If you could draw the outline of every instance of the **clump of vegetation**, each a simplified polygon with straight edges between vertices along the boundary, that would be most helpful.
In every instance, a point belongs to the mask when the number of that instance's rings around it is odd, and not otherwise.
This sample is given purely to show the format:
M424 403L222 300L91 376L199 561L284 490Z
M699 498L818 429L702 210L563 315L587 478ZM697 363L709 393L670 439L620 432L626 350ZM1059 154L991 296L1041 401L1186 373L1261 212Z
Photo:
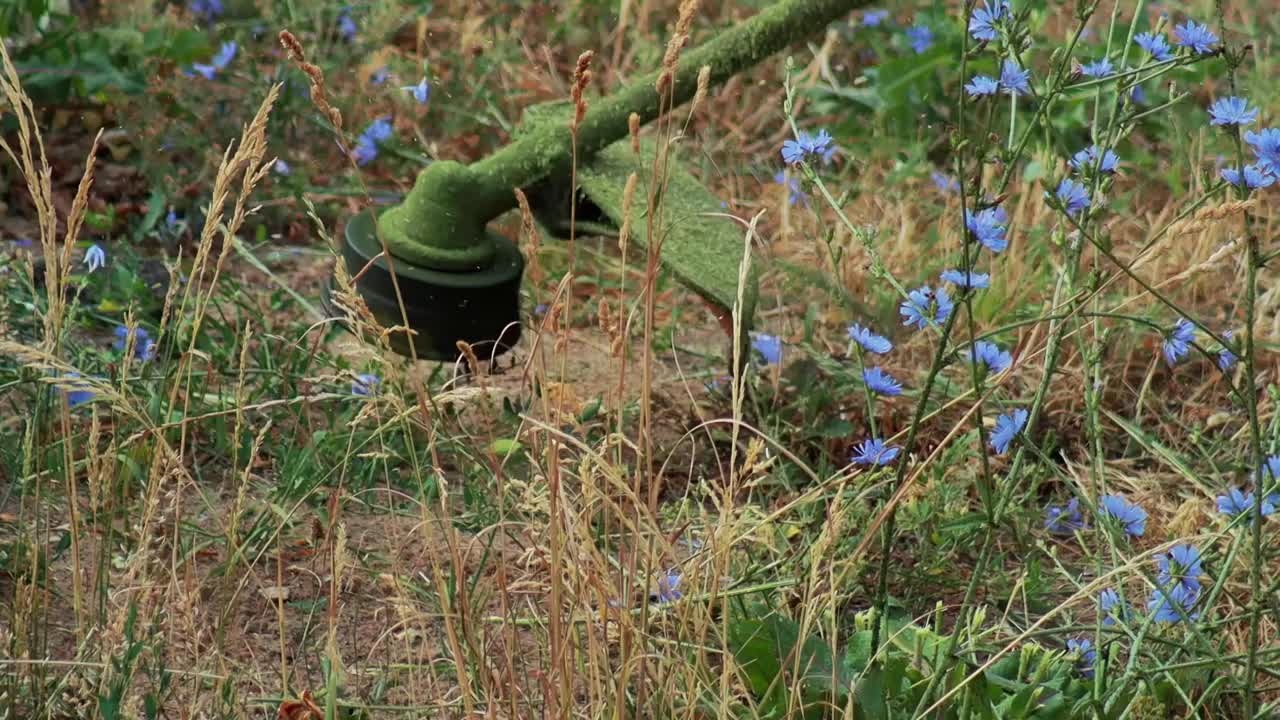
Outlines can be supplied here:
M658 150L627 182L623 228L575 211L567 228L544 226L527 201L492 227L518 240L527 259L521 344L493 362L464 344L455 363L415 362L394 352L334 247L348 217L396 203L430 162L478 160L514 136L526 107L572 98L580 114L628 78L652 71L768 4L557 4L164 2L70 3L36 0L0 10L6 208L0 233L0 599L0 717L428 717L1265 718L1279 710L1280 429L1274 355L1280 337L1273 210L1280 159L1268 14L1224 0L1153 9L1139 2L896 2L858 9L812 41L697 96L631 137ZM660 190L677 162L715 192L748 251L738 276L761 279L755 317L707 308L660 267L662 240L682 222Z

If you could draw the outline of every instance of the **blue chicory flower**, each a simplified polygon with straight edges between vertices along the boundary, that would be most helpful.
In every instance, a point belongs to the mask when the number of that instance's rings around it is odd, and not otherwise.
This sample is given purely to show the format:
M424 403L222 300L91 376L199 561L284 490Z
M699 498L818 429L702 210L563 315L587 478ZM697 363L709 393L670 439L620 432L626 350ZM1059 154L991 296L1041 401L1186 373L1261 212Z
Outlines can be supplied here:
M984 0L981 7L976 7L969 20L968 31L975 40L982 42L994 41L998 37L997 25L1009 10L1009 3L1003 0L998 0L993 7L988 0Z
M1019 66L1014 60L1007 59L1003 62L999 82L1002 91L1011 95L1024 95L1030 93L1030 87L1029 83L1030 71Z
M1128 605L1117 591L1111 587L1102 591L1099 596L1099 603L1100 611L1103 616L1102 625L1107 626L1113 625L1118 621L1124 622L1129 620L1130 612Z
M872 367L863 369L863 381L872 392L880 395L893 396L901 395L902 385L880 367Z
M1272 173L1280 173L1280 128L1265 128L1256 133L1250 131L1244 133L1244 141L1251 146L1258 160L1257 166Z
M380 377L375 374L359 374L352 383L351 388L351 394L357 396L370 397L376 394L381 383Z
M1075 668L1081 677L1091 679L1094 675L1094 666L1096 662L1096 651L1092 646L1092 642L1088 639L1068 639L1067 644L1067 651L1077 656Z
M996 344L985 341L977 341L971 349L969 355L971 361L980 362L985 365L989 372L998 373L1006 370L1012 366L1012 355L1007 351L1002 351Z
M984 289L989 287L990 283L990 275L985 273L978 273L971 271L966 272L959 269L946 269L939 275L942 281L951 283L963 289Z
M402 87L401 90L410 93L417 104L424 105L428 102L430 95L430 86L426 77L423 77L418 84L415 85Z
M780 363L782 352L782 342L780 337L763 333L752 333L751 345L763 357L767 364L776 365Z
M1190 21L1174 28L1175 44L1181 47L1187 48L1200 55L1206 55L1214 52L1214 47L1218 42L1218 37L1205 25Z
M796 164L812 156L821 158L825 162L829 162L836 151L832 137L825 129L821 129L815 134L810 134L804 131L800 131L796 139L785 141L781 151L783 160L788 164Z
M1203 573L1200 550L1194 546L1187 544L1174 545L1167 553L1158 554L1156 558L1159 570L1158 581L1163 585L1171 581L1196 589L1201 588L1199 578Z
M1078 172L1090 172L1097 171L1109 174L1115 172L1119 163L1119 159L1116 153L1109 149L1102 150L1095 145L1091 146L1074 154L1070 162L1072 168Z
M221 0L193 0L188 7L191 13L203 19L207 22L211 22L224 13L224 8Z
M934 34L931 28L924 24L917 22L915 25L905 31L911 47L916 54L922 54L931 48L934 42Z
M939 191L949 194L959 192L959 181L941 172L935 170L930 172L930 178Z
M216 76L217 72L223 69L233 60L237 53L238 47L235 41L222 42L221 48L207 64L194 63L191 70L209 80L213 80Z
M1122 497L1117 495L1105 495L1101 500L1101 513L1119 521L1127 534L1134 537L1138 537L1144 535L1147 513L1136 504L1130 503Z
M1014 410L1010 413L997 417L994 430L989 439L990 446L999 456L1007 452L1015 437L1023 431L1027 422L1029 415L1027 410L1019 408Z
M153 358L155 354L155 344L151 339L147 330L141 327L136 327L133 332L134 353L137 358L145 361ZM115 337L112 345L115 350L122 352L126 351L131 333L127 326L119 325L112 330Z
M1245 492L1237 488L1229 488L1227 495L1220 495L1216 497L1217 510L1232 517L1253 513L1255 498L1253 491ZM1261 506L1261 513L1264 518L1275 513L1280 500L1280 495L1272 494L1262 499Z
M974 97L993 96L999 91L999 81L988 76L982 75L974 77L964 88L969 95Z
M1044 527L1051 533L1057 535L1071 535L1076 531L1084 529L1086 525L1080 511L1078 499L1072 498L1065 507L1052 505L1046 509Z
M389 67L384 66L374 71L370 77L371 84L378 85L384 84L391 74Z
M1217 364L1220 369L1225 372L1231 369L1236 363L1238 359L1230 347L1224 346L1218 351ZM1225 330L1222 334L1224 339L1230 341L1234 333L1230 330Z
M650 596L651 601L659 604L675 602L683 597L679 587L682 581L682 573L677 569L669 569L659 575L657 581L657 591Z
M280 175L287 176L291 175L291 167L287 162L282 159L277 159L274 164L273 168L276 173Z
M350 14L349 9L344 9L338 19L337 28L339 33L346 41L350 42L354 41L358 32L358 26Z
M108 260L105 252L98 244L92 244L85 253L84 262L88 269L87 271L91 273L104 266Z
M892 350L892 344L888 339L873 332L857 323L853 323L847 328L848 337L867 351L878 354L886 354Z
M1169 623L1176 623L1182 621L1184 614L1191 619L1197 619L1200 613L1192 611L1199 599L1200 588L1175 583L1168 587L1160 586L1154 589L1148 601L1148 610L1153 614L1153 618L1156 622Z
M999 253L1006 249L1008 244L1005 234L1008 220L1007 215L1003 208L996 207L983 210L979 212L966 211L966 227L976 240L985 247L995 253Z
M1153 59L1159 62L1163 62L1172 59L1172 50L1166 38L1163 34L1157 34L1149 32L1145 32L1135 36L1135 43L1142 49L1151 55Z
M1114 73L1114 66L1108 58L1104 57L1096 61L1085 64L1081 66L1081 72L1084 76L1092 78L1104 78L1109 76Z
M944 324L949 317L953 308L953 303L944 286L939 288L935 291L927 285L908 292L908 299L901 304L899 311L904 319L904 325L914 325L921 329L927 327L931 320L939 325Z
M871 438L865 440L855 448L855 452L851 458L851 462L862 465L872 465L883 466L893 461L901 451L900 447L886 444L883 440L876 438Z
M792 206L799 204L807 207L809 202L809 195L803 191L799 178L792 176L789 177L784 171L778 171L774 177L775 184L785 185L788 190L788 203Z
M877 27L881 25L888 19L890 14L888 10L881 9L867 10L861 18L861 23L863 27Z
M1195 326L1185 318L1179 318L1176 324L1165 336L1161 348L1167 363L1170 367L1174 366L1180 359L1188 354L1190 344L1194 341L1195 331Z
M1272 185L1276 182L1276 177L1259 165L1246 165L1242 171L1237 168L1222 168L1219 173L1223 180L1232 185L1239 186L1243 183L1243 187L1249 190L1263 189Z
M77 373L69 372L63 374L63 391L69 407L74 408L93 399L95 392L92 386Z
M1252 124L1258 117L1259 111L1255 108L1251 108L1245 98L1233 96L1218 99L1210 106L1209 111L1212 125L1225 126L1240 126Z
M1069 178L1062 178L1054 194L1057 199L1068 215L1075 216L1088 208L1092 202L1088 191L1084 185Z

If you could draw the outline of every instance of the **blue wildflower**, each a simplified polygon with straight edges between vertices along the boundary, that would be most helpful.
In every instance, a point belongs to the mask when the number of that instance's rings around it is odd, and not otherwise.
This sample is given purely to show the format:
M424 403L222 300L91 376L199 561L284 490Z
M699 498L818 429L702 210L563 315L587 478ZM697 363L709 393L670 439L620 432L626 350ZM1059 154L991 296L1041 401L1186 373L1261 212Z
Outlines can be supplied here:
M1119 163L1119 157L1110 149L1102 150L1095 145L1091 146L1074 154L1070 162L1072 168L1078 172L1089 172L1098 171L1109 174L1115 172Z
M1161 346L1162 352L1168 365L1172 367L1189 352L1189 346L1194 340L1195 326L1185 318L1180 318L1174 327L1166 334Z
M874 393L889 396L896 396L902 393L902 385L880 367L872 367L863 369L863 379L867 387Z
M351 386L351 393L356 396L369 397L377 393L378 388L381 383L380 377L374 374L362 374L357 375Z
M1253 492L1244 492L1237 488L1229 488L1227 495L1219 495L1216 499L1217 509L1224 514L1234 517L1244 514L1252 514L1256 497ZM1276 513L1276 506L1280 496L1273 495L1263 498L1261 505L1261 513L1264 518Z
M1072 498L1065 507L1052 505L1047 508L1044 526L1050 533L1057 535L1071 535L1078 530L1085 529L1085 523L1079 508L1078 499Z
M861 23L863 27L877 27L881 25L888 19L890 14L888 10L881 9L867 10L861 18Z
M273 168L276 173L280 175L287 176L291 175L291 167L287 162L282 159L277 159L274 164Z
M1258 474L1260 479L1265 479L1268 474L1274 480L1280 479L1280 456L1268 456Z
M1126 622L1130 616L1130 611L1128 605L1116 590L1112 588L1106 588L1099 594L1099 603L1100 611L1103 616L1102 625L1107 626L1114 625L1117 621Z
M1157 34L1149 32L1145 32L1135 36L1135 43L1142 49L1147 52L1158 62L1163 62L1172 59L1172 55L1171 48L1166 38L1163 34Z
M939 191L946 193L955 193L959 191L959 183L956 179L936 170L930 172L930 178Z
M978 273L971 271L966 272L958 269L946 269L940 275L940 280L953 284L964 289L984 289L989 287L990 283L990 275L985 273Z
M774 182L781 185L785 185L788 190L788 203L793 206L800 204L807 207L809 199L808 195L802 190L802 186L799 178L793 176L789 178L784 171L778 171L774 177Z
M836 150L833 144L833 138L824 128L812 135L804 131L800 131L796 139L784 141L781 153L785 163L794 164L803 161L809 156L819 157L825 162L830 160Z
M78 373L68 372L62 376L64 380L61 384L68 404L72 409L93 399L95 392L91 384L81 378Z
M394 129L391 120L391 116L384 116L374 120L365 130L364 133L377 142L383 142L391 138L394 133Z
M136 327L132 333L135 357L145 361L153 358L155 353L155 344L150 338L148 331L141 327ZM112 343L114 349L121 352L125 351L128 345L131 334L127 326L122 325L115 327L113 332L116 339Z
M1084 76L1092 78L1104 78L1109 76L1114 73L1114 66L1108 58L1104 57L1096 61L1082 65L1081 72Z
M358 32L358 27L348 10L344 9L338 19L337 28L340 35L349 42L354 41Z
M105 251L98 244L92 244L85 253L84 263L88 268L88 272L92 273L98 269L105 266L107 259Z
M1174 545L1167 553L1158 554L1156 558L1159 570L1158 581L1162 584L1166 584L1171 580L1181 585L1197 589L1201 587L1199 578L1203 573L1200 550L1194 546L1187 544Z
M1001 207L985 209L977 213L966 211L966 225L969 231L978 242L993 252L999 253L1007 248L1008 242L1005 237L1006 225L1008 220L1006 212Z
M1254 152L1258 159L1257 166L1273 173L1280 173L1280 129L1274 128L1265 128L1256 133L1252 132L1244 132L1244 141L1253 147Z
M376 159L379 153L379 146L393 135L394 131L390 116L385 116L376 119L367 127L357 139L356 147L353 151L353 157L359 166L363 166Z
M224 13L224 8L221 0L192 0L189 7L191 13L202 18L209 23Z
M662 603L670 603L682 599L682 593L678 588L682 581L682 573L677 569L670 569L659 575L657 582L657 591L650 596L651 602Z
M1200 55L1206 55L1214 52L1213 46L1218 43L1218 37L1205 25L1192 21L1188 21L1182 25L1176 26L1174 30L1175 44L1181 47L1187 48Z
M1146 94L1144 89L1139 85L1134 85L1129 92L1129 97L1132 102L1136 104L1144 104L1146 101Z
M1091 202L1088 190L1084 185L1068 178L1062 178L1055 192L1055 196L1068 215L1076 215L1088 208Z
M430 86L426 78L427 77L423 77L418 84L415 85L402 87L401 90L411 94L417 104L422 105L427 104L430 94Z
M1250 190L1261 189L1273 185L1276 181L1276 177L1259 165L1249 165L1244 167L1243 172L1237 168L1222 168L1219 173L1223 180L1232 185L1239 186L1243 183L1243 187Z
M848 337L867 351L878 354L886 354L892 350L892 343L887 339L854 322L847 328Z
M975 8L968 24L968 31L973 38L981 42L994 41L998 36L997 25L1009 10L1009 3L1002 0L998 0L993 7L988 0L984 0L981 7Z
M999 82L1002 91L1011 95L1024 95L1030 92L1029 79L1030 75L1029 71L1020 67L1015 61L1007 59L1003 62Z
M374 71L370 77L371 84L378 85L384 84L390 76L391 72L389 67L384 66Z
M977 341L971 349L969 355L971 361L980 362L987 367L989 372L998 373L1006 370L1012 366L1012 355L1007 351L1002 351L996 344L985 341Z
M1224 372L1230 370L1236 363L1238 359L1229 346L1224 345L1218 352L1217 363L1218 367ZM1233 336L1232 330L1227 330L1222 333L1224 340L1230 341Z
M922 54L932 47L934 40L934 35L932 29L922 23L918 23L905 31L911 47L916 54Z
M768 364L773 365L779 364L782 353L782 342L780 337L763 333L752 333L752 338L751 342L752 346L764 359Z
M1249 107L1248 101L1244 98L1233 96L1219 99L1210 106L1209 110L1212 125L1229 126L1240 126L1252 124L1258 118L1259 110Z
M853 463L863 465L885 465L893 461L901 451L900 447L886 444L883 440L876 438L871 438L865 440L855 448L855 452L851 459Z
M352 156L358 166L364 166L376 159L379 153L377 143L365 135L361 135L357 139L356 145L352 152Z
M211 59L209 64L196 63L191 66L193 71L208 80L213 80L216 76L217 72L223 69L233 60L237 53L238 47L237 42L229 41L222 44L217 54Z
M935 291L926 285L908 292L908 299L901 304L899 311L904 319L904 325L914 325L921 329L925 328L931 320L939 325L945 324L953 308L953 303L944 287L940 287Z
M965 90L969 95L974 97L989 96L995 95L999 89L999 81L988 76L982 75L974 77L969 83L965 85Z
M1079 639L1071 639L1067 641L1067 651L1077 656L1075 668L1082 678L1090 678L1094 677L1094 666L1096 662L1096 651L1092 646L1092 641L1083 638Z
M1027 410L1019 408L1010 413L997 417L994 430L989 439L989 444L996 453L1002 455L1006 453L1015 437L1023 431L1027 422L1029 415Z
M1127 534L1136 537L1142 536L1145 531L1145 524L1148 514L1136 504L1131 504L1121 496L1115 495L1105 495L1101 500L1101 512L1105 515L1109 516L1120 522Z
M1157 622L1172 623L1180 622L1183 618L1184 614L1191 619L1199 618L1199 612L1191 612L1198 601L1201 588L1174 583L1171 587L1160 586L1154 589L1148 601L1148 609L1153 615L1153 619Z

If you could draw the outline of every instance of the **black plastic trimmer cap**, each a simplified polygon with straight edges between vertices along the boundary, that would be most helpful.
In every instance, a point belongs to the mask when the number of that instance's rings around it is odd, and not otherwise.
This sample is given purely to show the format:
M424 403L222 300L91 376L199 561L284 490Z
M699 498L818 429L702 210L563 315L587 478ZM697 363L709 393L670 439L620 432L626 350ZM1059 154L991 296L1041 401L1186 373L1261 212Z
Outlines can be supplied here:
M424 268L397 257L392 258L404 308L403 316L387 258L379 256L383 249L377 237L373 211L367 210L353 217L347 225L339 250L353 278L368 266L356 281L356 288L379 323L385 327L404 326L406 314L413 336L398 331L390 336L393 349L406 356L414 354L420 359L451 362L460 356L456 341L468 342L479 359L495 357L511 349L520 339L519 294L525 261L514 243L501 235L488 233L495 250L491 264L471 271L448 272Z

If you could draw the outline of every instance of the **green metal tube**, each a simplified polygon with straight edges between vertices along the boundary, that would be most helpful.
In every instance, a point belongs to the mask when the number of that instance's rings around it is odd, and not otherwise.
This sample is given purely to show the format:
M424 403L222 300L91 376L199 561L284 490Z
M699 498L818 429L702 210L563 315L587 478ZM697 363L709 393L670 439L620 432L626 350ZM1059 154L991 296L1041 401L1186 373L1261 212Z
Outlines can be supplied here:
M468 167L452 161L435 161L422 172L402 204L383 213L377 225L392 254L416 264L440 270L476 270L490 261L494 252L483 231L486 223L516 206L514 192L562 172L567 177L572 159L573 137L567 125L546 124L527 133L490 156ZM724 31L700 47L683 53L673 78L673 106L689 101L696 91L697 77L701 67L710 66L710 83L715 86L796 41L813 34L871 0L780 0L745 22ZM577 145L580 160L627 135L630 114L637 113L644 124L656 118L662 110L656 84L660 70L644 76L608 97L592 100L578 132Z

